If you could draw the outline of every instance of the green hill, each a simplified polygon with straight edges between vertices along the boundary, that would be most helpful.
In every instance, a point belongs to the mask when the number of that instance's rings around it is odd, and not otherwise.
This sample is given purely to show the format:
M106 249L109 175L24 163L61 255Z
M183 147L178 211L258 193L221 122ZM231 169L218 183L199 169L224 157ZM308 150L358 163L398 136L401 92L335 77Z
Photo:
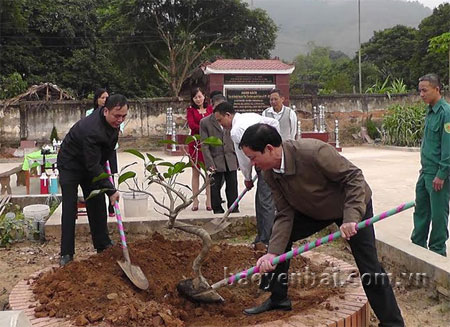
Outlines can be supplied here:
M252 2L254 7L265 9L278 26L279 30L276 45L272 55L288 60L293 58L300 52L304 53L308 52L308 43L313 42L317 45L330 47L335 50L339 50L353 57L358 48L358 7L357 0L247 0L248 4ZM400 0L361 0L361 42L366 42L373 36L373 32L394 26L399 24L413 27L417 27L421 20L432 13L431 9L417 2L408 2Z

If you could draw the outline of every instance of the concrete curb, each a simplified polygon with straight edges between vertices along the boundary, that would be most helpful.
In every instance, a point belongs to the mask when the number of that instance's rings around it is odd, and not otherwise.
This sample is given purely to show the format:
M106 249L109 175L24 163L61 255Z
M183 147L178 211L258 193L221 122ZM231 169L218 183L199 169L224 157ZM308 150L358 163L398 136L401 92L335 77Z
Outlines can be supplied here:
M363 147L367 147L379 149L390 150L406 152L420 152L420 147L407 147L393 146L387 145L371 144L367 144L365 143L360 145Z
M450 299L450 261L445 257L411 243L407 244L398 240L395 236L384 233L383 235L377 235L376 244L379 256L383 261L393 263L396 267L403 268L410 273L409 278L412 278L411 282L419 283L425 287L430 287L435 288L437 292Z

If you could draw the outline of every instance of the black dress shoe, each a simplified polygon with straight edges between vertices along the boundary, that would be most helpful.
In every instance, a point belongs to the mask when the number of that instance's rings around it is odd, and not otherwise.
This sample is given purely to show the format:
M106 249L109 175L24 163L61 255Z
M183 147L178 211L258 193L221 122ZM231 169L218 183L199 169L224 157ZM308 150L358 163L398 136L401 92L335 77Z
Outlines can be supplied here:
M99 248L97 249L97 253L100 253L109 248L113 246L114 246L114 242L112 240L111 243L110 243L103 248Z
M216 214L220 214L225 213L224 209L223 208L219 208L217 209L213 209L213 213Z
M66 266L65 265L67 264L72 261L73 261L73 255L68 254L66 255L62 255L60 258L60 263L59 261L60 267Z
M233 213L240 213L239 208L235 208L230 212Z
M273 310L279 310L288 311L292 310L292 308L291 301L287 298L281 301L277 302L272 301L270 298L261 304L261 305L251 308L243 310L246 315L254 315Z

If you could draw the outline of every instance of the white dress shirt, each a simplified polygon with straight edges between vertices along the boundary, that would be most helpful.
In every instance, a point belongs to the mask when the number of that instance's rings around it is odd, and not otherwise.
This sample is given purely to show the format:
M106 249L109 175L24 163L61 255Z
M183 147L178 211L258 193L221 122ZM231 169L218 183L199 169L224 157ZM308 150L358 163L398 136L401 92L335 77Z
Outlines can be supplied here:
M235 146L235 150L238 160L240 169L243 174L246 181L252 180L252 165L250 160L239 147L239 144L246 129L251 126L259 123L263 123L268 124L276 128L279 133L279 125L278 121L272 118L262 116L258 114L254 113L235 113L232 122L232 126L230 134Z
M263 116L267 116L267 112L273 114L273 117L279 121L281 118L283 114L285 109L289 110L290 130L289 135L290 133L290 139L296 140L297 128L297 116L294 110L289 107L287 107L283 105L281 110L279 111L281 112L277 112L272 108L274 107L270 107L264 110L262 113Z
M280 174L284 174L285 172L285 167L284 152L282 146L281 147L281 161L280 168L278 169L273 168L273 171L276 173Z

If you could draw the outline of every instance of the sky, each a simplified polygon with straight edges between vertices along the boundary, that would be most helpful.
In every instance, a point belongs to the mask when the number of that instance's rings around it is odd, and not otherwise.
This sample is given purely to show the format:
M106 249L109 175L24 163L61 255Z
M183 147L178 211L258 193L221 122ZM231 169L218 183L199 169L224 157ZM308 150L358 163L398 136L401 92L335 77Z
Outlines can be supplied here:
M439 5L443 3L447 3L450 2L450 0L415 0L407 0L410 1L417 1L428 7L430 7L432 9Z

